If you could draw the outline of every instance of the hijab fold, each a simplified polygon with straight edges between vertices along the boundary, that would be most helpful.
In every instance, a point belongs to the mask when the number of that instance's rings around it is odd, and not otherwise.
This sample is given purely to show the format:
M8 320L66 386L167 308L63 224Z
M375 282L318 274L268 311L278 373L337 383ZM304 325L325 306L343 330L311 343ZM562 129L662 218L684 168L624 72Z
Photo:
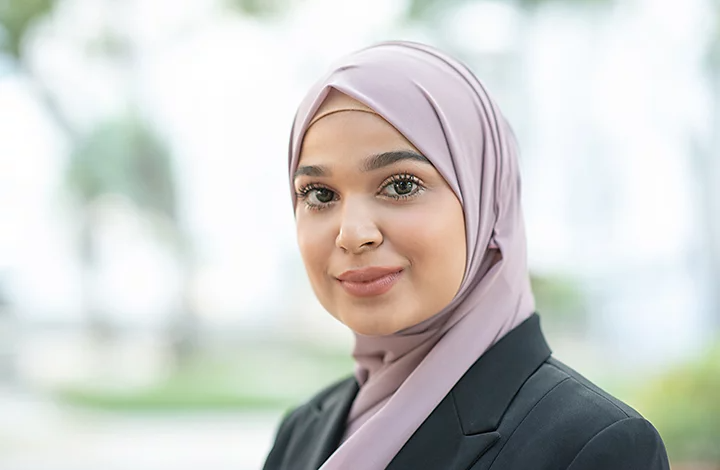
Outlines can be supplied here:
M336 90L358 101L390 123L427 157L448 183L462 204L465 220L467 259L463 282L451 303L431 318L411 327L387 336L369 336L357 334L353 354L356 364L355 376L361 387L349 413L344 440L320 470L338 470L361 467L368 470L383 470L412 435L470 367L487 349L533 313L535 307L527 270L525 229L522 215L517 145L511 128L483 86L464 65L435 49L418 43L391 40L356 52L340 60L307 94L296 114L289 147L289 168L291 192L295 204L292 176L297 167L304 135L331 90Z

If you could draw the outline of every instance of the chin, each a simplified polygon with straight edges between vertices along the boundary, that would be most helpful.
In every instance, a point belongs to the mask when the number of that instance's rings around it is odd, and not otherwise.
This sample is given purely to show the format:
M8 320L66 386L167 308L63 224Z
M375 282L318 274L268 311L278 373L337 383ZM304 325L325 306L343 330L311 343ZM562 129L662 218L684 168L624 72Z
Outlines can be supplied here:
M411 325L405 325L400 318L393 318L393 312L379 312L376 310L370 313L359 311L348 312L337 317L349 328L356 333L367 336L381 336L390 335Z
M352 331L358 334L366 336L384 336L392 334L396 331L395 329L384 325L368 325L361 323L345 323Z

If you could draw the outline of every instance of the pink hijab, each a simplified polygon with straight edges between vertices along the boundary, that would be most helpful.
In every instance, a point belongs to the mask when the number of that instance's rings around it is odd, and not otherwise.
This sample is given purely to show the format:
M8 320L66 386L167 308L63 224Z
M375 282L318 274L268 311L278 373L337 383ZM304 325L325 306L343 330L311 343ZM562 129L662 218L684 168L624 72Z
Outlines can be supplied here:
M395 41L381 43L354 53L344 58L310 90L298 109L293 126L289 150L290 181L297 166L303 138L309 124L330 90L334 88L368 106L391 124L431 161L459 198L464 211L467 249L466 272L460 289L449 305L428 320L388 336L366 336L357 334L353 355L356 361L356 376L360 389L351 409L343 442L323 465L320 470L344 470L349 468L384 469L412 435L470 367L487 349L535 312L527 267L525 231L521 208L517 147L512 130L478 79L461 63L428 46L416 43Z

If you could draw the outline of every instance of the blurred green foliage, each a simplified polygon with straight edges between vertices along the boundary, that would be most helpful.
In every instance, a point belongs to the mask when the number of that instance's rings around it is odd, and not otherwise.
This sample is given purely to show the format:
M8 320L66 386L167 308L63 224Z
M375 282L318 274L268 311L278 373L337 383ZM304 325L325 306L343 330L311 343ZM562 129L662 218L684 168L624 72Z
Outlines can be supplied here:
M203 351L179 368L169 368L167 375L142 387L114 387L104 383L81 383L59 389L54 392L61 401L76 405L118 411L172 411L226 409L288 408L301 402L327 384L353 373L353 361L349 351L328 350L311 343L294 343L285 342L277 344L264 343L222 353ZM584 314L584 298L579 283L561 276L542 276L534 274L531 279L538 306L544 319L562 328L567 328L577 324ZM283 370L283 374L277 374L277 370Z
M568 277L557 275L550 275L531 273L531 284L536 302L536 309L542 316L543 320L553 327L572 329L584 324L587 309L585 296L580 282Z
M115 193L125 196L142 208L151 210L174 219L177 211L171 155L163 141L140 119L132 117L125 117L100 124L88 135L77 143L71 155L67 178L68 185L80 198L82 202L89 203L106 193Z
M291 10L293 4L298 2L298 0L225 0L230 8L246 16L264 19L269 19L281 16Z
M112 390L88 387L72 387L55 391L56 397L66 404L115 412L164 412L193 411L281 409L289 408L295 401L293 397L253 393L231 384L222 384L215 380L206 381L201 377L194 378L184 377L174 377L168 380L158 383L152 386L136 389Z
M265 345L236 351L230 351L199 354L183 364L181 368L169 368L166 376L144 386L113 385L103 381L73 384L52 390L52 395L62 403L110 411L123 412L225 410L287 409L297 405L308 398L322 387L352 373L353 367L352 358L348 352L318 350L310 347L279 345Z
M658 429L665 443L671 460L677 462L690 461L711 463L720 466L720 340L713 349L696 360L678 365L668 370L660 376L644 384L637 393L637 407Z
M247 16L261 18L272 18L283 15L303 0L226 0L227 4L233 9ZM483 0L409 0L404 15L407 20L430 23L434 16L458 6L473 2L478 3ZM571 5L576 7L599 6L606 6L612 4L615 0L505 0L505 2L513 4L527 11L532 11L545 5L553 3Z
M409 0L406 12L406 17L411 20L427 21L431 20L433 16L454 7L473 2L478 2L481 0ZM599 6L612 4L614 0L513 0L506 0L506 3L512 3L527 11L532 11L547 4L556 3L562 3L578 7L598 5Z
M50 12L56 3L56 0L0 0L0 51L7 53L17 59L21 56L22 52L21 48L27 32L34 26L36 21L43 17Z

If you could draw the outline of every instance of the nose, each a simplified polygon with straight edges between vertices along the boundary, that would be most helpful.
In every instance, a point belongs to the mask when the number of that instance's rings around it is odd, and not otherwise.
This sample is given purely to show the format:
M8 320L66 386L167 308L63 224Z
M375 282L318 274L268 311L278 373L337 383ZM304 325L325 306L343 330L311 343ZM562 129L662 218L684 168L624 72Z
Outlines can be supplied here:
M342 213L342 217L339 232L336 238L336 246L346 252L354 254L360 254L378 247L383 241L383 236L380 230L372 216L372 211L360 204L346 204Z

